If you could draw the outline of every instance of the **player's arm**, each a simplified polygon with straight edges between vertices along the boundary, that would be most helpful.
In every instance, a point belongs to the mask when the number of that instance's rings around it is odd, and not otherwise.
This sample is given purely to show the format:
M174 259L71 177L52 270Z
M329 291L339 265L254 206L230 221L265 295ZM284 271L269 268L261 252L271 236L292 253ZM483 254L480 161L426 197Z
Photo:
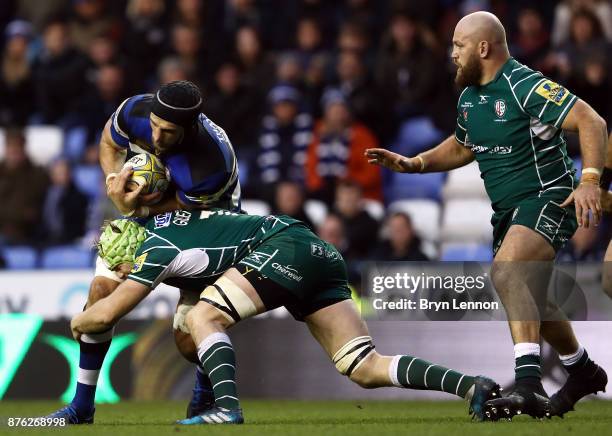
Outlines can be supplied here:
M578 132L583 164L583 169L580 184L576 190L563 202L562 208L574 202L576 209L578 224L585 227L589 226L589 213L591 209L595 226L599 223L602 211L599 184L606 158L607 132L606 123L601 116L585 102L578 99L568 113L562 124L562 129Z
M148 295L151 290L149 286L145 285L134 280L128 279L119 285L117 289L108 296L98 301L86 310L78 314L72 319L71 328L74 338L78 340L83 333L99 333L110 329L124 316L128 313L141 301Z
M127 154L127 148L118 144L114 141L111 133L112 123L112 116L107 122L103 130L99 147L99 162L106 178L110 174L119 172L125 162Z
M398 172L410 173L431 172L443 172L458 168L466 165L474 160L474 153L458 141L455 135L451 135L437 146L415 157L406 157L388 150L379 148L371 149L366 150L365 154L369 163L379 165Z

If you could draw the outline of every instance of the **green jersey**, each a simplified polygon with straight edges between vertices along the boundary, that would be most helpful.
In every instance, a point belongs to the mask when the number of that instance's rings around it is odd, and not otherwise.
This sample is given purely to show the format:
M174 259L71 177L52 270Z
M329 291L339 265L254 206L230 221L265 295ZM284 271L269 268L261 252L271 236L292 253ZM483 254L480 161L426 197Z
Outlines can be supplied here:
M568 155L561 125L577 98L564 87L549 80L540 73L510 58L500 70L492 81L484 85L467 87L459 97L456 136L457 141L473 151L495 212L513 209L522 200L545 191L561 190L567 197L575 185L575 169Z
M290 227L304 226L301 222L287 216L257 216L233 213L226 210L217 209L201 211L189 211L179 210L158 215L146 223L146 239L136 252L134 266L128 278L147 285L153 288L162 282L184 289L193 290L202 290L220 275L247 256L267 240ZM262 264L267 259L261 259Z

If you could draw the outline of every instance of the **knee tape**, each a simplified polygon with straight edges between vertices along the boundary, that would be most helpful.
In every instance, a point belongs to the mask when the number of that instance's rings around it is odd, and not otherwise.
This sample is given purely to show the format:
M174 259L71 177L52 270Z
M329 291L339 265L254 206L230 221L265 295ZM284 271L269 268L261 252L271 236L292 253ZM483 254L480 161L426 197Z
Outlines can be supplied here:
M189 311L193 308L193 305L187 304L180 304L177 308L173 321L173 329L181 331L187 334L191 334L190 333L189 329L186 323L186 316Z
M349 376L362 364L364 359L375 349L370 336L359 336L348 342L337 351L332 358L332 360L339 372L344 375Z
M243 290L233 282L225 277L221 277L212 285L207 287L200 295L200 300L208 303L220 310L226 318L235 323L241 320L257 314L256 308L253 302Z

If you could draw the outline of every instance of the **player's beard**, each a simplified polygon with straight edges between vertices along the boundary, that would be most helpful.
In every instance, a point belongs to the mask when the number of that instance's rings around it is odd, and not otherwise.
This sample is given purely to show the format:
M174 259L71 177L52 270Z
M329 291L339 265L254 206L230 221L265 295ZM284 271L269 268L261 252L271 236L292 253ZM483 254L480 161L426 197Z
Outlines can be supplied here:
M467 60L462 67L458 68L457 73L455 79L456 84L461 88L466 88L464 87L479 85L481 81L482 77L482 66L479 58L474 52Z

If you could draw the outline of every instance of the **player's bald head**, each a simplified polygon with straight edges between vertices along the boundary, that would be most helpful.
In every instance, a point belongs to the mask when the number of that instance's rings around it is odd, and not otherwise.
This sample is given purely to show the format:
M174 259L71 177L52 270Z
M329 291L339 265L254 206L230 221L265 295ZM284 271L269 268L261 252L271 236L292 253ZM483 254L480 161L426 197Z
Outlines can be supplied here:
M462 87L480 84L485 79L491 79L508 58L509 54L506 39L505 29L499 19L491 13L480 11L464 16L457 24L453 37L453 50L451 56L453 61L458 67L456 79L457 84Z
M504 27L500 20L494 14L483 11L478 11L465 16L458 23L455 29L455 34L454 38L459 38L465 41L473 44L477 44L482 41L486 41L492 46L502 47L503 51L507 52L507 48L506 35Z

